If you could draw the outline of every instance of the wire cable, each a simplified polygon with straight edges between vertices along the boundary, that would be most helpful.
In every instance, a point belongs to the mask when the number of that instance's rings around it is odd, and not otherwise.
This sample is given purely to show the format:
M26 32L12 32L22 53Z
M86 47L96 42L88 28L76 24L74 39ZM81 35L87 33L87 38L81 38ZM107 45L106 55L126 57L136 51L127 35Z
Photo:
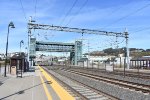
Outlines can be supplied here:
M146 28L140 29L136 31L135 32L135 33L143 31L148 30L150 29L150 27L148 27Z
M61 21L60 25L62 25L72 10L76 4L78 0L75 0L73 4L66 14L62 21Z
M37 0L35 0L35 13L34 18L36 18L37 6Z
M125 19L130 16L146 8L150 6L150 3L146 5L130 13L125 16L122 17L117 20L116 20L110 24L105 26L104 28L109 27L107 26L111 26L115 23L121 22L120 21Z
M21 0L19 0L21 5L22 11L24 15L25 20L27 20L25 11Z
M76 13L75 15L78 15L83 8L84 8L88 1L89 0L85 0L85 2L83 4ZM66 25L64 26L68 26L71 22L76 16L72 16L72 18L70 18L70 19Z

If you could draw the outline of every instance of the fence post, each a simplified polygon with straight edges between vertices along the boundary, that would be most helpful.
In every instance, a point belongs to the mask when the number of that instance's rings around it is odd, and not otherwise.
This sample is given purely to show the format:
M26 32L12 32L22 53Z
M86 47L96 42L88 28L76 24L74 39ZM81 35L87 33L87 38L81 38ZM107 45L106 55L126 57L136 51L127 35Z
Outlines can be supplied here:
M98 59L98 68L99 70L100 61Z
M93 59L92 61L92 70L93 68Z
M0 64L0 75L1 73L1 62Z
M106 60L105 62L105 72L106 70Z
M114 59L113 61L113 72L114 70Z

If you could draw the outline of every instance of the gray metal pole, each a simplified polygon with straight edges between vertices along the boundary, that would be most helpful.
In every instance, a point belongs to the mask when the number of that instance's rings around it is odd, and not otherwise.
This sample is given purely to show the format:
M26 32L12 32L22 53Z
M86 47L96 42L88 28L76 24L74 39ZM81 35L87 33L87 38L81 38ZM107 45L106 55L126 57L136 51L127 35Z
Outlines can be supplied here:
M6 71L7 61L7 57L8 47L8 43L9 31L9 26L11 25L8 25L8 29L7 38L6 47L6 51L5 58L6 56L5 61L5 68L4 73L4 77L6 77Z
M89 58L87 61L87 67L88 69L88 65L89 61L88 62Z
M128 32L125 32L126 43L126 47L127 59L127 63L126 61L127 65L127 69L131 68L130 67L129 54L128 41L129 37L127 36L129 36Z
M29 68L30 66L30 44L31 32L30 25L28 25L28 58ZM31 23L32 17L30 15L29 23Z
M124 58L124 78L125 76L125 70L126 62L126 58Z
M21 52L22 52L21 47L21 43L25 44L24 43L22 39L20 42L20 54L21 58L22 58L22 53ZM21 59L21 63L22 63L21 66L21 79L22 77L22 71L23 67L22 69L23 65L23 62L24 64L23 59L22 59Z
M1 74L1 62L0 64L0 76Z
M87 68L88 68L90 63L89 58L90 54L89 53L89 39L88 41L88 57L87 64Z
M101 69L99 68L100 66L100 61L98 59L98 69Z
M120 56L120 69L122 67L122 63L121 58Z
M105 72L106 70L106 60L105 62Z

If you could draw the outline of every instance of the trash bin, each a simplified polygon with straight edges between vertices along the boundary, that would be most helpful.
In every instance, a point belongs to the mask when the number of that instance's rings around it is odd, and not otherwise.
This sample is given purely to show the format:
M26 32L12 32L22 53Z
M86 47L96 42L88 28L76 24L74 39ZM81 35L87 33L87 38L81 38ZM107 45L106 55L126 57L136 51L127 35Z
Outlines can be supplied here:
M11 73L12 75L16 75L16 66L11 66Z

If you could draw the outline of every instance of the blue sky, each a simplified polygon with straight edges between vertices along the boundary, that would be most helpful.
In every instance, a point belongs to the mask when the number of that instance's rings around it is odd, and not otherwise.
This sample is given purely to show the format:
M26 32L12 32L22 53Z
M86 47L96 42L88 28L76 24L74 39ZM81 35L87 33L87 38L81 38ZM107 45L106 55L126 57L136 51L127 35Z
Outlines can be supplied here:
M150 18L150 0L76 0L19 0L0 0L0 46L0 52L5 52L6 41L7 29L9 22L12 21L15 25L16 29L10 29L9 42L9 52L19 51L19 42L23 39L25 43L23 49L27 46L27 23L29 19L29 16L32 16L36 23L44 24L57 25L72 27L103 30L105 31L124 32L126 27L129 33L129 47L141 48L146 49L150 48L149 40L150 38L150 24L149 26ZM90 51L96 50L100 50L111 47L116 48L115 37L110 37L98 35L90 35L84 34L83 36L78 33L70 33L51 31L44 31L36 30L32 32L34 37L37 37L37 40L43 41L62 42L74 42L74 41L82 38L84 42L84 51L87 52L87 44L89 40ZM119 47L124 47L125 43L124 38L119 38L118 41ZM40 36L36 35L40 33ZM74 7L71 6L74 4Z

